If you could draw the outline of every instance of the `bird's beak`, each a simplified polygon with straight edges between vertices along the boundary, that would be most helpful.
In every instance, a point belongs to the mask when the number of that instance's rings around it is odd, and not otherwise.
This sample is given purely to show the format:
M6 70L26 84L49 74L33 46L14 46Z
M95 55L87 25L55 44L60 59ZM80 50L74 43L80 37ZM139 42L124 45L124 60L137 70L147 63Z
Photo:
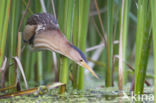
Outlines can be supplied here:
M81 65L85 68L89 70L92 74L94 76L98 79L99 79L99 78L93 70L88 66L86 62L82 61L84 62L81 62Z

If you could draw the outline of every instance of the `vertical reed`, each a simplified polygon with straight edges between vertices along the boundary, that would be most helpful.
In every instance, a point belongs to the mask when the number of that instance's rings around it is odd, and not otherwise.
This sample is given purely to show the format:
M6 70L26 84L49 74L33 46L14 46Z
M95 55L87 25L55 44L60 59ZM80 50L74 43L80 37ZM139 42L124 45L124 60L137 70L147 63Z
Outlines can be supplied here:
M10 53L9 52L10 59L10 63L13 64L13 65L9 67L9 83L10 87L12 85L16 86L17 76L17 67L18 66L14 65L14 59L13 61L12 57L16 56L17 46L18 30L18 25L17 21L18 23L19 9L19 5L20 1L12 1L11 9L10 22L8 36L10 41L9 44L10 42L9 46L10 50L9 49ZM14 91L17 89L12 90Z
M123 84L125 84L125 80L127 75L126 68L125 69L126 66L124 62L125 61L126 61L127 44L127 42L128 29L129 19L129 12L130 4L130 0L122 0L121 14L121 18L120 22L121 20L120 34L120 38L119 53L119 89L122 90L123 88Z
M155 0L151 0L150 2L151 6L151 10L152 20L152 24L153 38L153 51L154 55L153 53L154 57L154 95L156 99L156 38L155 40L156 36L156 19L155 21L156 15L156 1ZM156 103L156 100L155 101Z
M88 20L89 10L90 4L90 0L79 0L79 43L82 43L80 44L79 45L80 49L84 52L85 52L86 46L86 40L88 28ZM79 74L78 89L82 89L80 90L84 89L84 68L80 67Z
M138 10L137 15L138 13L137 18L137 24L136 41L136 50L135 67L135 93L138 94L142 94L143 92L144 87L144 83L146 75L147 62L148 60L149 50L151 39L151 37L149 33L151 32L149 32L150 24L150 12L148 7L147 9L148 5L148 0L138 0Z
M12 0L8 0L6 1L7 0L2 0L0 4L0 70L3 64L4 57L6 53L5 54L6 44L7 39L8 27L10 15L11 1ZM4 77L5 79L5 75L3 72L2 77L0 74L2 86L3 88L5 85L5 81Z
M6 45L7 35L8 25L9 21L10 13L11 0L6 0L8 1L2 0L0 4L0 23L1 21L0 26L0 67L1 67L3 62Z
M37 55L37 80L39 84L43 84L43 71L44 67L43 69L43 63L42 52L38 52Z
M75 0L74 9L74 14L73 25L73 29L72 42L74 45L78 47L79 43L78 40L79 42L79 28L78 30L79 26L79 0ZM74 80L73 81L72 85L74 89L78 88L78 76L79 66L78 65L73 63L73 68L72 72Z
M66 36L69 41L71 40L72 30L73 20L73 16L74 8L72 7L74 7L73 3L74 5L74 0L70 1L68 0L64 1L65 5L64 6L60 6L62 5L61 2L61 0L59 6L61 7L59 8L60 10L58 11L63 13L63 18L60 18L63 19L63 21L62 19L61 21L59 17L58 21L59 19L61 23L60 23L63 30L63 32ZM70 66L68 58L64 57L62 57L61 65L60 70L60 76L59 80L60 79L59 81L63 83L67 84L68 80L69 64ZM65 86L62 86L61 89L61 93L64 93L65 91ZM60 16L59 13L58 16Z
M106 57L107 55L106 60L106 75L105 73L106 77L105 79L106 87L108 87L112 86L112 81L113 83L112 78L112 66L113 52L113 13L114 9L113 11L114 4L114 0L107 0L107 11L108 9L107 14L107 24L108 28L107 33L108 31L107 36L107 40L106 53Z

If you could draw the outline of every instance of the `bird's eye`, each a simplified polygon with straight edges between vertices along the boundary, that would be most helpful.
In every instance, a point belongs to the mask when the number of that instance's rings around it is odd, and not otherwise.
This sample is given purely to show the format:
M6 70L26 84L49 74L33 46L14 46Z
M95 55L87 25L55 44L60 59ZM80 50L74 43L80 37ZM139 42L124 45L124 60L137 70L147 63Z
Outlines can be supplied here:
M83 61L81 58L80 62L84 62Z

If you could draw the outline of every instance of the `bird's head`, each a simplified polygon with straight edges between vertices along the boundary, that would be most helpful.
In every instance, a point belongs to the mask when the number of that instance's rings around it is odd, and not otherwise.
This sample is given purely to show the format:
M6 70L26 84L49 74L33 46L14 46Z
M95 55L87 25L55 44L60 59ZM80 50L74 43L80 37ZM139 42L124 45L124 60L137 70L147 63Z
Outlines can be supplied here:
M78 48L71 44L68 45L72 48L71 49L69 52L67 56L81 66L89 70L92 74L94 76L97 78L99 78L93 70L88 66L87 61L85 55L81 52L82 51L78 49Z

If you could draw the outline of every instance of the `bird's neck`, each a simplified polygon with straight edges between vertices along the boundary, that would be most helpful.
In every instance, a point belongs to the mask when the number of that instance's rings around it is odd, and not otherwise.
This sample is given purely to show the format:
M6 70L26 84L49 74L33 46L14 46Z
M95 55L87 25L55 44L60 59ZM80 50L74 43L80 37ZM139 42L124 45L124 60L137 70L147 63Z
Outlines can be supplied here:
M48 50L52 50L61 54L64 55L69 51L69 44L70 44L63 34L59 31L61 30L56 30L52 31L46 31L39 34L35 36L34 43L33 42L33 47L36 48L40 49L40 48Z

